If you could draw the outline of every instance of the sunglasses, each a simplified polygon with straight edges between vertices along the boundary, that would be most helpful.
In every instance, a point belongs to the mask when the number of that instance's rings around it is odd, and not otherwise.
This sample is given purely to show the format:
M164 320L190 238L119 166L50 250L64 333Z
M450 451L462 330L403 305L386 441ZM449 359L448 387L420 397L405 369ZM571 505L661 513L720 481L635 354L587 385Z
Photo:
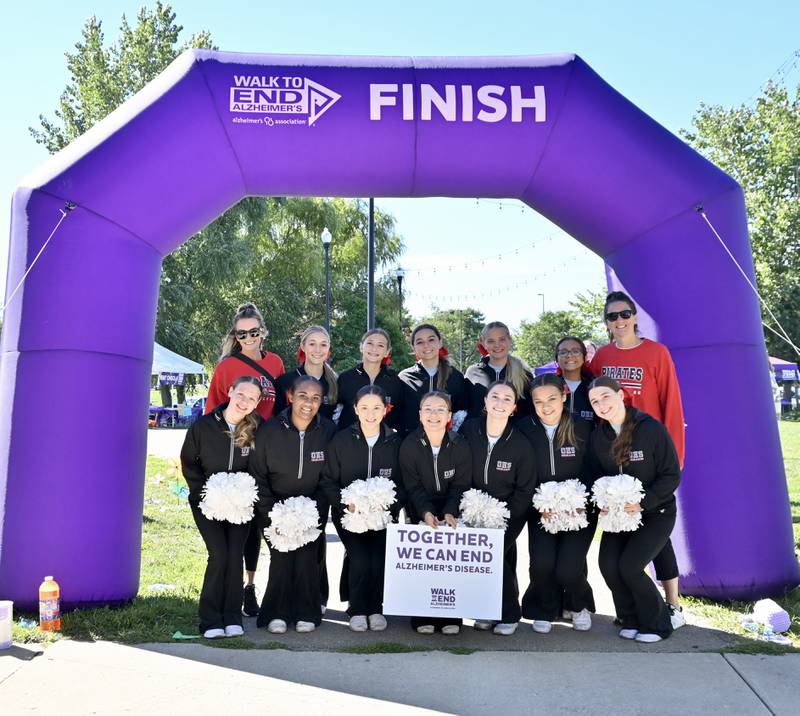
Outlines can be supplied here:
M610 312L606 314L606 320L611 322L615 321L620 317L625 320L629 319L635 313L633 310L627 309L617 312Z
M234 331L234 335L238 340L242 340L248 337L255 338L260 336L262 332L262 328L254 328L249 330L240 330Z

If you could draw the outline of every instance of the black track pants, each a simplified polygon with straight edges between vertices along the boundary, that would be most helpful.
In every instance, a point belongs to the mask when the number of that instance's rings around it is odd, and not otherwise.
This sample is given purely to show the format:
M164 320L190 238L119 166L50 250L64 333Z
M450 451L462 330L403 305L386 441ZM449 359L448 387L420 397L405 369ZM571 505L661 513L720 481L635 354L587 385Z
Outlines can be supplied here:
M244 545L250 528L250 523L234 524L224 521L210 520L206 518L198 507L191 506L192 513L208 552L208 557L199 604L199 626L201 633L209 629L242 624L242 612L243 587L241 568Z
M644 570L665 545L673 529L676 515L674 502L666 507L644 514L642 524L635 532L603 533L600 549L599 564L601 572L612 593L617 614L623 628L636 629L644 633L653 633L667 638L672 632L669 611L655 584Z

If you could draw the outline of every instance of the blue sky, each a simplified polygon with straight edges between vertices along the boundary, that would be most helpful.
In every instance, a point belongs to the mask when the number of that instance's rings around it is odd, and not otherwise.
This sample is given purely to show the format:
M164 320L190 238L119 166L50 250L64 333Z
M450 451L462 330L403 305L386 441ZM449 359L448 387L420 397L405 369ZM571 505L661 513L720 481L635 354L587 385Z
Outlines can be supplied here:
M261 2L176 0L172 5L186 33L208 28L220 49L253 52L389 55L525 55L572 51L582 56L601 76L671 131L688 127L699 103L734 105L752 101L762 85L800 45L800 3L794 1L640 2L448 2ZM602 262L536 213L514 202L432 199L380 199L377 206L394 214L406 245L407 301L412 312L421 315L433 301L444 308L457 306L449 296L475 285L475 304L492 320L504 320L516 326L523 319L536 319L544 298L546 309L565 308L575 291L602 286ZM17 182L47 156L26 131L41 113L51 117L67 78L64 54L78 41L85 18L94 13L103 22L107 39L115 39L122 12L132 19L142 2L57 2L45 0L6 7L0 37L4 99L0 122L0 289L4 284L11 195ZM436 262L470 266L442 274L415 270ZM519 248L519 254L480 264L487 255ZM800 71L796 66L784 78L792 88L800 83Z

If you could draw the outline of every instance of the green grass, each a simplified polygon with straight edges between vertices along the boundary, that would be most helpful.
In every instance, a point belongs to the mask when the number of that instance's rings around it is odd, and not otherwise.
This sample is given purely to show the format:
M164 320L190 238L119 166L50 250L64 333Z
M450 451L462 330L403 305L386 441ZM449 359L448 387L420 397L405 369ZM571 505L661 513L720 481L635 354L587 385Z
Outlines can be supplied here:
M123 607L80 610L62 614L62 636L84 640L100 639L131 643L172 641L172 634L178 630L186 634L197 634L197 607L206 557L206 551L185 500L179 500L168 484L176 477L167 475L168 463L164 460L150 456L147 462L143 523L141 576L139 594L132 604ZM58 636L35 629L22 628L16 620L13 635L15 641L48 643ZM235 639L206 642L215 646L230 647ZM151 585L168 585L164 590L151 589ZM36 619L37 615L21 614L17 616Z
M682 599L690 612L706 619L715 627L729 632L750 637L740 646L733 647L729 650L740 653L785 653L800 649L800 586L785 595L774 599L791 615L792 623L788 636L793 640L793 647L785 647L758 640L754 635L743 630L741 626L741 617L752 612L753 602L734 601L718 602L700 598L686 597ZM796 555L800 550L800 422L779 421L779 426L792 516Z
M391 642L380 642L369 644L358 644L346 646L337 650L338 653L353 654L390 654L405 653L424 652L433 651L429 647Z

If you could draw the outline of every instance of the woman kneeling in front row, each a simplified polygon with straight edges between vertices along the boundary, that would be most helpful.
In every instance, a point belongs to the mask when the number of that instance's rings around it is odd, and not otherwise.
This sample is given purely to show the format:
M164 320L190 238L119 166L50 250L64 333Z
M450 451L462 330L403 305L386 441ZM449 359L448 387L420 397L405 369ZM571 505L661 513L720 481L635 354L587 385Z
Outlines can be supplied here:
M314 376L303 375L296 378L287 396L289 406L261 427L256 436L255 453L250 460L250 468L258 486L258 517L261 528L269 525L269 514L276 502L292 497L308 497L316 502L318 515L327 515L327 504L319 486L328 444L336 429L334 423L318 414L323 400L323 388ZM280 551L270 546L270 565L268 583L258 615L257 627L267 627L270 633L285 633L288 623L294 623L296 632L312 632L321 622L321 608L319 542L326 539L324 523L322 533L316 540L290 551Z
M470 488L472 468L470 448L465 438L448 428L452 416L450 397L446 392L432 391L423 396L420 402L419 413L420 426L403 441L400 451L400 465L407 496L406 512L412 525L423 522L433 529L455 529L460 500L464 492ZM411 617L411 626L420 634L433 634L437 627L446 635L459 634L461 618Z
M675 447L664 425L646 413L625 405L623 390L618 382L608 377L598 377L590 383L589 396L593 410L604 422L593 431L590 440L589 458L594 479L618 473L630 474L642 483L644 495L640 502L625 504L625 511L631 513L641 512L641 525L633 532L603 533L600 549L599 564L602 574L612 593L618 619L621 623L620 637L650 643L669 637L673 630L668 607L654 583L645 572L645 568L660 552L670 537L676 518L676 504L674 493L680 481L680 468Z
M330 503L335 528L345 548L349 561L348 582L350 629L357 632L386 630L387 623L383 613L383 588L386 529L359 533L348 531L342 524L343 515L342 490L355 481L377 476L388 478L395 483L396 501L390 508L394 522L403 504L403 492L399 472L400 436L382 421L387 413L385 392L378 385L368 385L359 389L355 395L353 410L356 417L355 423L337 433L330 442L322 484ZM346 509L355 513L355 504L348 504Z
M555 620L562 612L562 595L572 617L574 630L587 632L592 626L591 615L595 608L592 590L587 580L586 559L596 527L596 514L590 509L587 517L588 525L580 530L551 533L543 528L544 522L551 518L551 513L540 513L531 505L528 515L529 572L530 584L522 599L522 615L532 620L532 629L539 633L549 633ZM516 424L532 443L536 459L538 483L580 479L588 489L592 486L585 460L592 426L586 420L574 417L565 404L567 397L564 381L555 374L544 374L534 379L530 390L535 414Z

